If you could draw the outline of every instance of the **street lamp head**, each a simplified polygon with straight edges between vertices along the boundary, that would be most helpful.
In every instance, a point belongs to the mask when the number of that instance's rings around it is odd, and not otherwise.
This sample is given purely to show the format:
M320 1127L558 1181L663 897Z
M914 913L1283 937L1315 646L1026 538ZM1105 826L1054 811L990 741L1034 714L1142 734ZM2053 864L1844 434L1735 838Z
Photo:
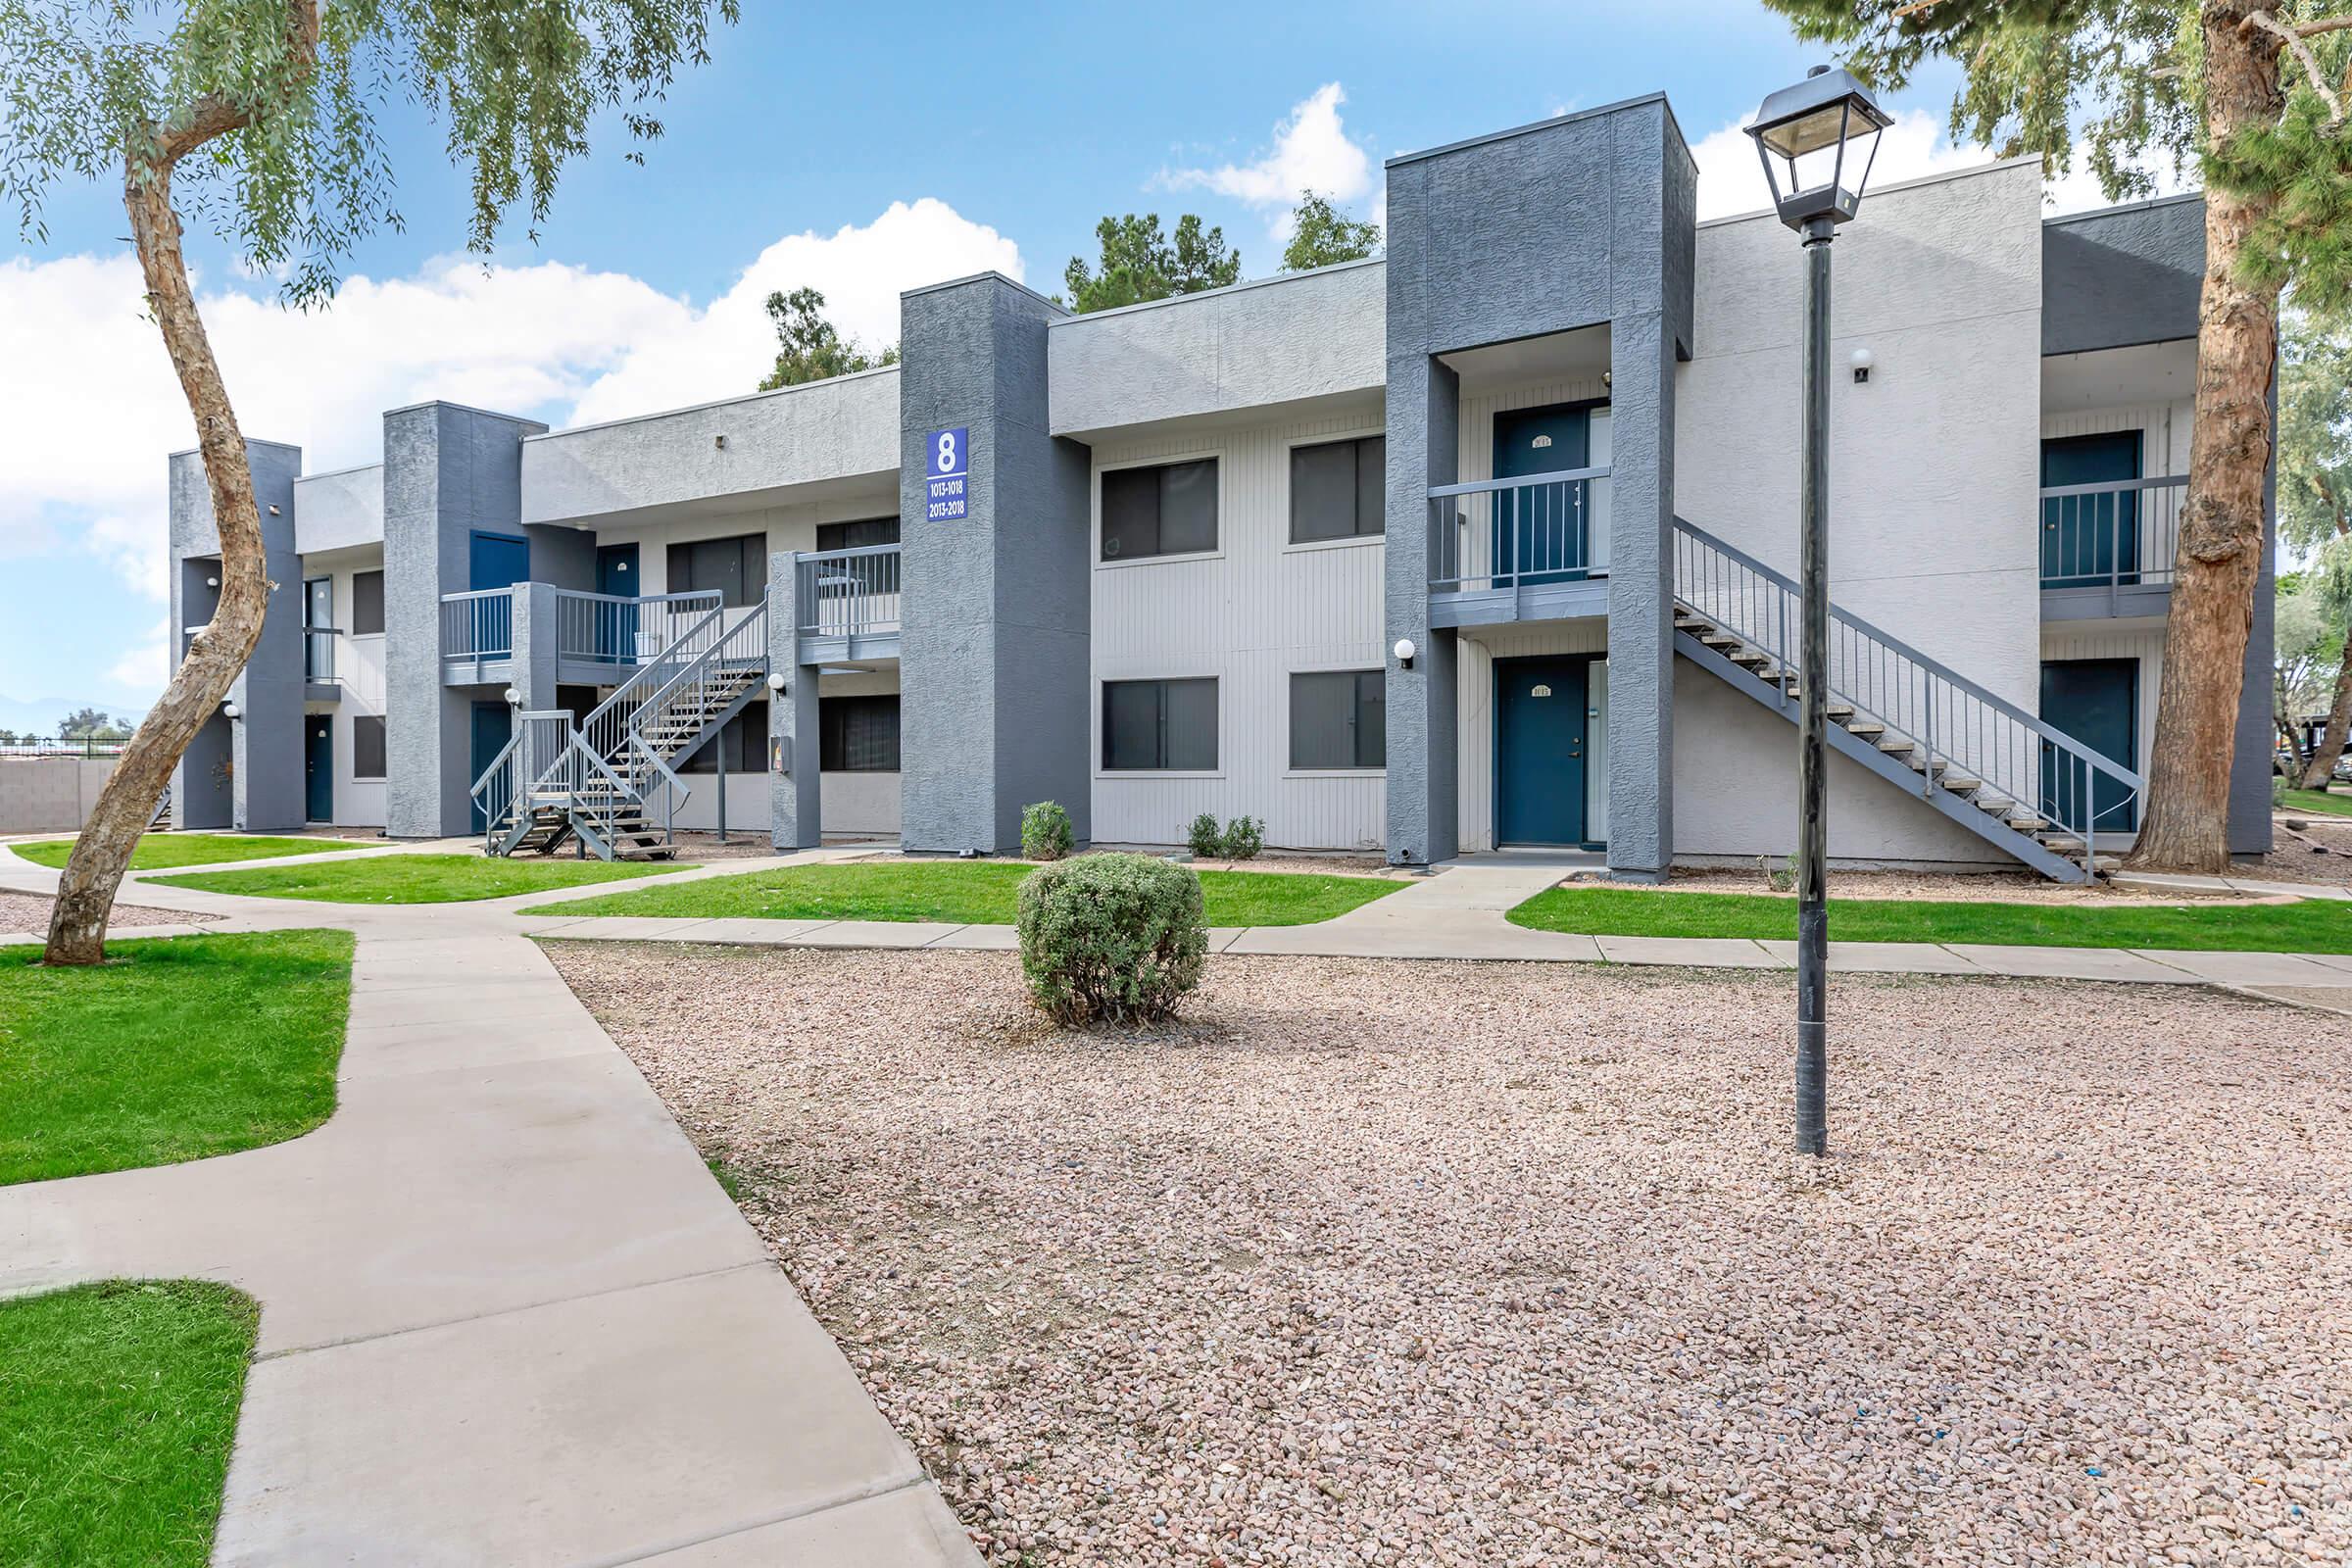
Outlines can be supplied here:
M1891 122L1859 80L1844 70L1819 66L1801 82L1767 95L1746 130L1755 141L1779 216L1791 229L1822 234L1856 216L1882 132Z

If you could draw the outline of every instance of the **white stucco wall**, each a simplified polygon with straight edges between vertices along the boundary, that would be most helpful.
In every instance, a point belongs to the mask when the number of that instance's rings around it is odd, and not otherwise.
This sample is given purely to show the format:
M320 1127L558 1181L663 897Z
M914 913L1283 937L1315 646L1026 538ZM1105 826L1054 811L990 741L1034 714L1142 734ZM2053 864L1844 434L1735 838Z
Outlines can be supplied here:
M296 548L305 555L359 546L381 546L384 538L383 466L379 464L297 478L293 485Z
M1385 839L1385 773L1373 771L1300 773L1289 768L1289 676L1296 671L1384 668L1383 540L1299 546L1289 544L1290 450L1295 444L1383 433L1382 404L1365 397L1347 415L1237 427L1216 424L1095 447L1090 717L1094 838L1102 843L1180 844L1191 819L1200 811L1262 817L1272 847L1343 850L1377 849ZM1101 475L1105 468L1204 457L1219 460L1219 548L1209 555L1105 564L1100 560ZM1104 680L1213 675L1219 682L1219 766L1208 774L1142 774L1102 770L1101 689Z
M1837 241L1832 390L1831 572L1833 601L2031 712L2039 699L2038 485L2041 213L2038 163L2024 160L1878 190ZM1677 514L1788 573L1796 567L1802 256L1794 237L1772 216L1706 223L1698 229L1694 357L1677 374ZM1794 728L1703 672L1682 663L1676 680L1675 842L1678 856L1783 854L1793 822ZM1855 767L1832 770L1832 854L1846 858L1983 861L1987 846ZM1867 385L1851 381L1847 357L1867 345L1877 362Z
M305 556L305 577L328 576L333 583L333 623L346 634L336 639L335 662L342 700L332 704L306 702L307 714L332 714L334 826L382 828L386 822L386 783L382 778L363 779L356 774L355 723L361 715L384 716L388 710L385 671L385 635L352 635L353 578L359 571L382 569L381 544Z

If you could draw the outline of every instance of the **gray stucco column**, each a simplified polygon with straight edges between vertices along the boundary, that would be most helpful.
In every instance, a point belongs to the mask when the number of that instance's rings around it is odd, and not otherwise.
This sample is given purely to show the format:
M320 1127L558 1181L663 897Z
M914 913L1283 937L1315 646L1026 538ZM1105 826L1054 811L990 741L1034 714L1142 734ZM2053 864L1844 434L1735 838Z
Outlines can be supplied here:
M1607 756L1609 806L1608 866L1617 879L1664 881L1673 855L1673 620L1672 500L1673 349L1656 310L1616 318L1611 325L1613 457L1611 477L1607 644L1610 703Z
M1453 482L1458 474L1458 375L1427 353L1393 355L1389 368L1385 595L1388 643L1409 638L1417 651L1412 668L1404 667L1386 650L1388 859L1395 864L1427 864L1458 854L1458 634L1430 626L1430 582L1440 544L1428 488Z
M1007 278L991 272L904 295L901 384L903 601L902 674L902 844L911 852L1002 851L1018 847L1021 808L1044 799L1062 804L1081 842L1091 838L1089 643L1090 456L1084 446L1049 433L1047 340L1048 325L1068 313ZM952 428L967 431L966 516L935 519L928 514L928 475L936 435Z
M253 831L284 831L302 828L306 814L304 760L305 638L301 557L295 549L293 488L302 461L299 447L256 440L246 443L271 590L257 647L227 693L241 716L208 719L174 772L175 818L185 826L226 826ZM170 644L175 668L183 657L188 627L209 621L216 605L220 547L209 486L198 452L175 453L170 458L171 609Z
M535 581L515 586L512 614L514 652L512 684L519 699L516 707L521 710L551 710L557 707L560 638L555 584Z
M817 848L822 842L818 667L800 663L798 629L802 619L797 588L797 551L771 554L767 597L768 666L785 677L784 690L769 690L771 843L779 851Z
M442 683L439 605L443 594L470 589L470 532L478 528L520 536L520 441L546 427L536 421L437 402L391 411L384 416L384 487L387 745L387 832L395 838L461 836L469 830L470 713L473 701L502 701L500 687L451 688Z

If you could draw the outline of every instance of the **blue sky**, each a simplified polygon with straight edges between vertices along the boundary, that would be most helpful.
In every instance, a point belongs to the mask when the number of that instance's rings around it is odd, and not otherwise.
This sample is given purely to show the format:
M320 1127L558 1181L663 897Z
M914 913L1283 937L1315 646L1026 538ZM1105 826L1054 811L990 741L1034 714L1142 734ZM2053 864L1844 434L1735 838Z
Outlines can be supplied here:
M1015 23L968 6L782 7L747 0L744 24L715 39L713 65L681 80L645 168L625 163L614 135L568 172L537 248L514 234L490 270L461 258L466 196L432 127L403 109L388 122L407 231L374 237L348 262L348 290L324 318L291 317L210 237L190 235L204 305L249 433L304 443L312 470L374 460L378 410L439 394L566 422L749 391L765 357L756 300L767 287L815 280L857 336L888 337L897 288L998 265L1050 293L1105 212L1200 212L1242 251L1248 276L1274 271L1283 184L1311 178L1360 215L1378 215L1383 157L1663 87L1700 157L1714 211L1744 209L1753 154L1713 137L1814 60L1762 6L1741 3L1200 6L1172 14L1099 5L1032 7ZM0 395L0 417L26 437L0 452L0 726L18 723L7 702L59 697L137 709L161 689L163 457L190 432L152 327L140 320L118 193L101 183L56 194L45 245L19 241L0 268L0 357L19 368ZM1945 74L1894 100L1916 115L1881 176L1982 159L1937 136L1953 79Z

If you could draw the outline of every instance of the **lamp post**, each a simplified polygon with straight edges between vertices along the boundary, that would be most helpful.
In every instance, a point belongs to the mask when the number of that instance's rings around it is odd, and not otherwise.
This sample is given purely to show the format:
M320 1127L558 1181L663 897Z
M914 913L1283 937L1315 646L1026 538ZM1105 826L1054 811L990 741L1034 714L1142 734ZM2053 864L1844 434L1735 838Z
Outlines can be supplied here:
M1831 331L1831 245L1838 225L1855 217L1882 131L1891 122L1850 73L1817 66L1802 83L1769 94L1749 126L1781 220L1800 235L1807 261L1802 379L1800 711L1798 1004L1794 1138L1799 1153L1826 1155L1826 737L1828 701L1828 401ZM1861 170L1848 181L1849 152Z

